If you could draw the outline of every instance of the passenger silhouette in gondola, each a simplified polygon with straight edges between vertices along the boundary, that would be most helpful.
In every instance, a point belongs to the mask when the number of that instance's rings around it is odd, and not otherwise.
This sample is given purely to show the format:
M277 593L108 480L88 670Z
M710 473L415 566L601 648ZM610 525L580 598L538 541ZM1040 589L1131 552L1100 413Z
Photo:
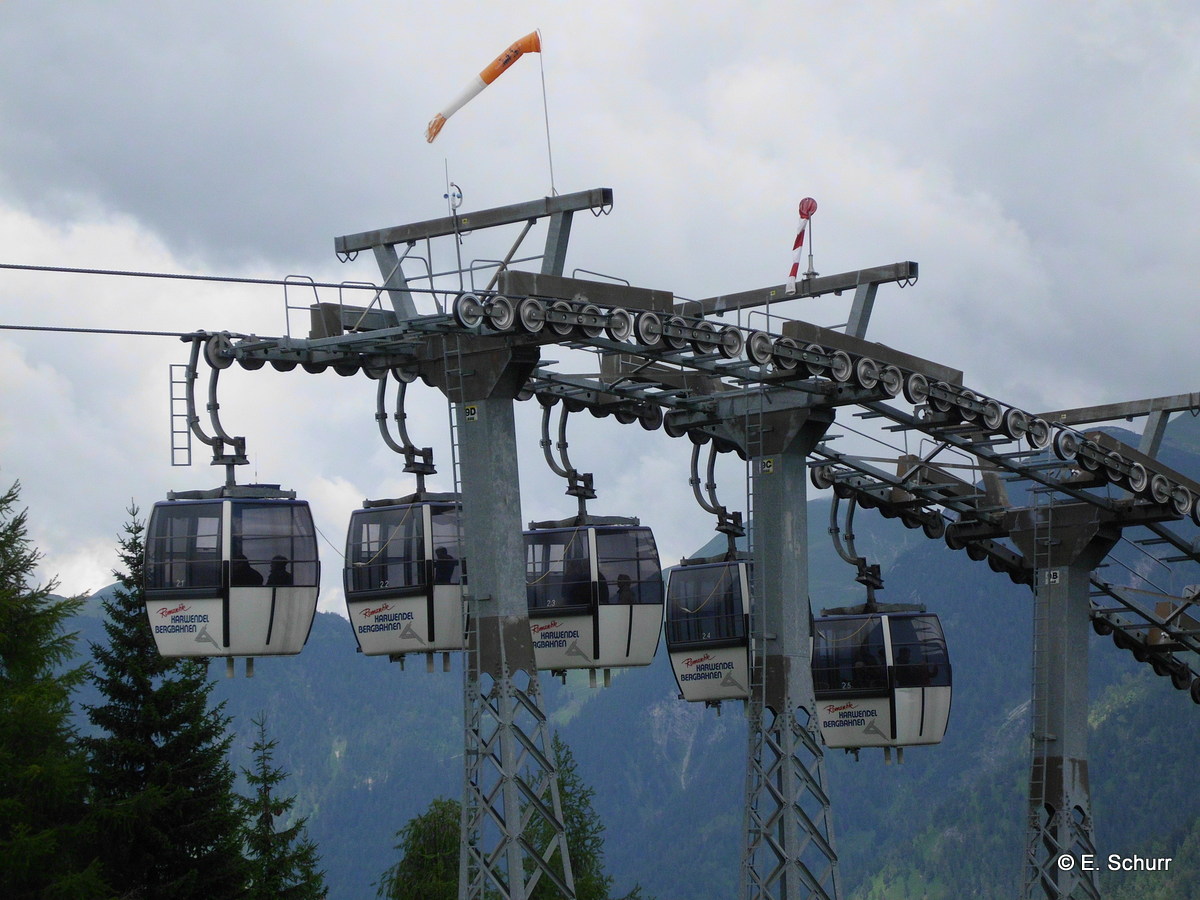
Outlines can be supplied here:
M263 576L257 569L252 566L245 555L239 552L235 554L231 562L231 569L230 576L232 584L236 586L259 586L263 584Z
M591 599L591 589L590 568L587 559L574 558L566 561L563 572L562 592L563 604L571 606L585 606L589 604Z
M438 546L434 553L434 584L454 584L454 574L458 561L445 546Z
M286 557L282 555L275 555L272 560L270 570L266 582L267 586L289 586L293 584L293 575L287 570L288 562Z
M616 602L619 604L633 604L637 602L637 598L632 586L632 580L628 574L622 573L617 576L617 585Z

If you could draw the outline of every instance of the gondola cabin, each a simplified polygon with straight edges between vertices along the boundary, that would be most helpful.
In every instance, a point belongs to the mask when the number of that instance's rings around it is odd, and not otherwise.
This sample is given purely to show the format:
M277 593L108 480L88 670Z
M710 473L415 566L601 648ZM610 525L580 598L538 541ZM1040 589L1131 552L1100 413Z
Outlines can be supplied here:
M941 743L946 730L952 698L952 674L942 629L936 615L912 612L851 615L823 615L815 620L812 667L820 728L826 746L833 748L894 747Z
M456 495L423 493L396 500L368 501L351 515L346 546L344 585L348 615L360 648L364 654L398 656L406 653L456 651L464 648L463 591L465 565L460 540L460 504Z
M164 657L252 657L299 654L308 637L318 601L319 567L315 530L308 504L273 486L249 485L173 494L169 500L154 504L147 527L145 543L144 590L147 613L158 650Z
M663 588L660 562L652 531L634 519L611 517L588 517L579 524L578 520L532 523L525 535L527 596L531 633L538 670L601 669L649 665L655 655L663 617Z
M723 700L748 698L750 683L749 633L750 563L744 560L685 562L669 572L665 636L670 660L683 700L714 703Z

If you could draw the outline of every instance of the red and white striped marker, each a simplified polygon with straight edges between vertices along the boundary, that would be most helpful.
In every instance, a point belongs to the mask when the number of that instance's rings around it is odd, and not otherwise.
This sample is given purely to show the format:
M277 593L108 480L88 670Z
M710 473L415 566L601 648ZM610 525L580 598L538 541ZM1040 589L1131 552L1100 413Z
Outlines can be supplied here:
M799 202L799 223L793 249L793 261L786 284L786 293L795 293L801 259L805 233L810 219L817 209L817 203L813 198L807 197Z

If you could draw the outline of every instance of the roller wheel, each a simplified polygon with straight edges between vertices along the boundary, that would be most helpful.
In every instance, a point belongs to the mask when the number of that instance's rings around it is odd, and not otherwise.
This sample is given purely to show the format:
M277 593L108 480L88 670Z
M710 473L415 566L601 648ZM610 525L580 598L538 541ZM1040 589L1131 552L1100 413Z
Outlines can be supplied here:
M419 368L415 365L407 365L405 366L396 366L391 369L391 373L395 381L404 384L409 384L415 382L419 376Z
M968 401L977 404L979 401L978 395L974 392L970 390L962 390L959 395L959 400L958 407L960 416L963 421L972 422L976 420L979 416L979 411L974 407L962 401Z
M1053 438L1053 449L1056 456L1063 461L1070 462L1076 459L1080 443L1078 435L1071 431L1063 429L1056 432Z
M1030 447L1035 450L1045 449L1050 443L1052 431L1049 424L1046 420L1039 417L1033 417L1029 419L1027 437Z
M216 334L208 338L205 342L203 352L206 361L213 369L227 369L233 364L234 358L230 355L221 355L231 351L232 345L228 334Z
M988 399L983 402L983 408L981 414L981 419L983 424L988 430L995 431L999 429L1002 425L1004 420L1004 412L999 403L992 399Z
M634 317L628 310L621 308L615 308L609 311L608 321L605 330L610 339L617 342L625 342L630 340L634 332Z
M1129 490L1135 493L1141 493L1146 490L1149 484L1149 476L1145 466L1137 462L1132 462L1129 467L1129 472L1126 479Z
M845 351L839 350L835 350L831 355L831 362L829 374L834 380L840 383L844 383L850 380L854 372L855 367L849 355Z
M237 361L241 367L247 370L254 371L261 369L265 365L266 360L259 358L254 359L240 358Z
M720 329L717 350L725 359L737 359L742 355L745 349L745 338L741 330L734 326L726 326Z
M618 409L613 413L616 420L622 424L631 424L639 419L636 411L629 407L623 407Z
M343 377L349 377L357 374L360 368L359 364L355 362L342 362L333 364L333 368L336 373Z
M644 346L653 348L659 346L663 339L663 325L661 317L653 311L643 311L636 316L635 323L635 333L637 341Z
M1168 479L1160 473L1156 473L1151 477L1149 490L1151 499L1156 503L1161 505L1170 502L1172 486Z
M915 406L925 403L929 397L929 382L924 374L917 372L913 372L906 378L903 388L903 393L907 401Z
M530 297L520 301L517 308L517 320L521 329L526 332L532 334L540 333L545 327L546 323L545 313L546 307L543 301Z
M1171 680L1174 687L1179 690L1184 690L1188 688L1191 682L1191 674L1189 668L1178 663L1171 673Z
M651 431L656 430L662 426L664 417L662 409L656 405L647 405L638 411L638 422L644 430Z
M698 354L707 354L713 352L719 342L716 325L706 321L700 321L694 328L690 343L694 351Z
M892 398L899 396L902 390L904 378L900 369L894 366L888 366L884 367L880 373L879 383L887 397Z
M291 371L297 366L297 362L293 360L271 360L272 367L278 371L283 372Z
M1111 624L1108 620L1101 617L1092 618L1092 626L1095 633L1100 636L1108 636L1113 632L1113 628Z
M580 333L587 338L598 338L604 331L605 321L604 316L599 308L593 304L585 304L579 311L579 315L585 319L577 326Z
M935 512L928 515L930 516L922 521L922 529L926 536L931 539L938 539L944 536L946 529L946 523L944 518L939 514Z
M1113 451L1105 454L1103 465L1105 470L1105 475L1108 480L1113 483L1120 484L1124 473L1125 462L1119 453Z
M464 293L456 297L453 306L453 315L457 323L464 328L476 328L484 319L484 308L478 297L471 293Z
M300 364L305 371L311 374L319 374L324 372L328 368L328 364L323 362L304 362Z
M952 399L947 399L936 396L931 393L928 401L930 406L938 412L944 414L949 413L957 407ZM934 387L942 391L948 392L951 390L949 385L945 382L936 382Z
M681 350L687 347L688 343L688 339L682 332L688 329L687 323L681 316L670 316L665 323L663 339L670 348L677 350ZM666 333L668 329L676 333L670 334Z
M833 471L830 466L815 466L810 471L810 482L819 490L829 489L834 484Z
M687 426L679 423L679 415L674 412L670 412L664 415L663 429L668 436L674 438L682 437L687 432Z
M1081 440L1077 454L1077 460L1082 468L1088 471L1093 472L1097 471L1102 465L1102 451L1092 442L1085 440Z
M1171 504L1176 513L1182 516L1186 516L1193 512L1195 505L1195 498L1189 489L1181 485L1175 485L1171 491Z
M795 370L799 364L798 360L790 355L786 355L787 351L794 351L799 349L797 344L792 338L782 337L774 341L772 354L775 367L778 371L790 372ZM780 353L782 349L785 353Z
M809 361L805 363L805 367L811 375L819 377L826 374L828 367L822 363ZM810 343L804 348L806 352L816 354L823 356L828 356L826 349L820 345L815 343Z
M564 337L569 335L572 331L573 323L569 321L558 321L550 320L548 323L551 331L556 334ZM551 303L549 309L557 313L570 314L574 311L572 306L568 301L562 300L558 300Z
M867 390L875 388L879 384L881 367L877 361L868 357L861 357L854 365L854 379L859 386Z
M1195 704L1200 704L1200 678L1196 678L1191 683L1189 690L1191 698Z
M747 353L750 360L761 366L769 365L772 360L772 338L770 334L760 331L755 331L750 336L747 342Z
M1013 440L1021 440L1029 431L1029 415L1016 407L1008 409L1004 412L1001 427L1004 434Z
M488 323L492 329L498 332L508 331L514 324L516 317L515 307L511 300L503 296L496 296L493 300L485 304L486 316Z
M1165 659L1158 655L1153 655L1150 660L1151 666L1156 676L1161 677L1166 677L1170 675L1171 671L1170 667Z

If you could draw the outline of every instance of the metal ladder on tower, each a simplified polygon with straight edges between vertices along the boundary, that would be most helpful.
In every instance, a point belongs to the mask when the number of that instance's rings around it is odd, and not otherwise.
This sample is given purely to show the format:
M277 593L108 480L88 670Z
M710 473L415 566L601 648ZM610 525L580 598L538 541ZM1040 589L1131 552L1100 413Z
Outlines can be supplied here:
M1049 610L1047 605L1039 601L1039 593L1049 575L1050 542L1052 538L1051 522L1053 502L1048 489L1034 489L1034 557L1032 561L1034 585L1034 618L1032 634L1031 689L1030 772L1025 870L1022 898L1057 897L1055 873L1046 870L1047 863L1064 850L1044 845L1053 835L1053 810L1047 807L1046 784L1047 743L1053 737L1049 733L1048 710L1039 707L1035 698L1045 696L1048 674L1042 646L1049 627Z
M169 369L170 385L171 466L190 466L192 462L192 433L189 421L188 394L189 382L193 376L189 372L189 366L185 364L171 364Z

